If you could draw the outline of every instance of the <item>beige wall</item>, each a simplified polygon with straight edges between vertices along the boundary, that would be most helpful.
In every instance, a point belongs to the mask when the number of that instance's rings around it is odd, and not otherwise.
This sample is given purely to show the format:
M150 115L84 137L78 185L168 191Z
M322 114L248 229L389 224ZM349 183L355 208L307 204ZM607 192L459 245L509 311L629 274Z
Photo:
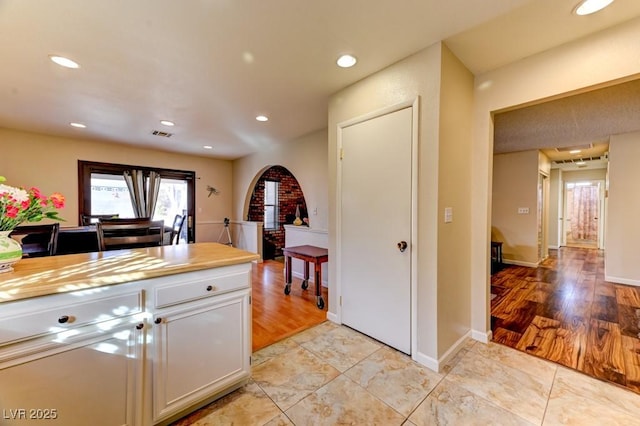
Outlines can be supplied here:
M493 159L492 218L491 240L503 242L503 256L505 263L512 263L533 266L538 262L537 207L538 163L538 150L494 155ZM518 214L520 207L529 209L527 214Z
M636 42L640 37L640 19L633 19L621 25L542 53L534 55L492 71L476 76L473 141L472 188L472 303L472 328L480 333L490 331L489 298L489 283L490 265L488 243L490 236L493 141L493 130L492 113L506 108L565 94L620 79L630 78L640 73L640 44Z
M473 76L444 45L442 51L441 93L440 104L440 128L438 182L438 322L438 354L439 358L470 329L470 248L471 212L470 208L471 196L471 135L473 104ZM452 207L454 219L452 223L444 223L443 217L445 207Z
M640 168L637 163L640 156L640 132L628 134L611 136L610 141L610 153L608 210L606 220L605 280L626 284L640 285L640 264L638 254L638 243L640 239Z
M233 219L238 220L246 220L247 210L250 195L256 182L264 170L271 166L278 165L285 167L293 174L300 184L304 194L309 214L310 228L326 230L328 226L328 170L327 147L327 130L324 129L275 147L269 150L246 156L233 162Z
M88 140L72 139L6 129L0 129L0 145L2 149L0 160L0 175L5 176L10 184L28 187L36 186L46 193L57 191L65 195L67 202L60 215L67 220L61 226L75 226L78 222L78 174L77 161L81 160L196 171L196 241L216 241L223 218L231 214L232 193L231 188L232 169L230 161L170 153ZM207 197L206 185L214 186L221 194Z
M418 214L420 221L418 236L418 267L417 322L417 348L413 348L414 354L417 350L431 359L437 359L437 259L438 181L439 151L438 140L440 81L441 44L436 44L389 67L380 71L333 95L329 102L328 136L329 144L329 253L337 253L336 213L339 208L339 197L337 193L337 124L394 105L420 97L419 114L419 189ZM329 264L329 315L340 320L335 284L337 275L336 261Z
M606 168L602 168L600 169L579 170L573 171L563 171L562 177L564 182L590 181L595 180L606 180Z
M428 364L437 363L459 338L469 332L469 254L470 180L468 169L470 162L470 139L472 100L471 75L443 45L438 43L364 79L332 96L329 105L329 202L329 242L330 252L336 253L336 211L340 207L337 192L337 125L342 122L420 97L418 155L418 235L413 248L417 250L417 293L414 297L417 304L417 347L412 348L415 358ZM337 272L335 265L330 264L329 277L330 314L339 318L334 288ZM453 207L454 222L443 225L443 208Z

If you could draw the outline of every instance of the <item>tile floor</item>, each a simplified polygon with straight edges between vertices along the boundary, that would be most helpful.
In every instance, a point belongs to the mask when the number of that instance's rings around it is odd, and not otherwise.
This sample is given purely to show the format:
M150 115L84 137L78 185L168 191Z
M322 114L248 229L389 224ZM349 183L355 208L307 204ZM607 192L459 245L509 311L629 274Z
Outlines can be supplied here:
M502 345L491 343L487 345L469 340L452 361L438 374L412 361L409 357L346 327L325 322L317 326L254 353L252 379L246 386L177 422L175 426L198 425L386 425L551 425L564 424L587 425L625 425L640 424L640 395Z

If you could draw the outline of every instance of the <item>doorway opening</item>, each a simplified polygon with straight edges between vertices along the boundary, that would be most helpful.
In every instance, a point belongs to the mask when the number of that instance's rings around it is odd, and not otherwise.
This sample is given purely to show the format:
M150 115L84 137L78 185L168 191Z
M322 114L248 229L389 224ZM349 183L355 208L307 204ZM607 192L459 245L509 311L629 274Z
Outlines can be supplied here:
M564 198L565 202L564 227L563 231L564 245L570 247L593 248L599 248L602 232L600 224L601 211L603 202L601 198L602 182L598 181L581 181L579 182L566 182Z
M302 221L308 218L307 208L305 198L300 185L295 177L289 170L282 166L271 166L264 171L255 184L250 198L247 217L249 221L263 222L263 260L282 258L282 249L285 244L285 224L292 224L298 216Z

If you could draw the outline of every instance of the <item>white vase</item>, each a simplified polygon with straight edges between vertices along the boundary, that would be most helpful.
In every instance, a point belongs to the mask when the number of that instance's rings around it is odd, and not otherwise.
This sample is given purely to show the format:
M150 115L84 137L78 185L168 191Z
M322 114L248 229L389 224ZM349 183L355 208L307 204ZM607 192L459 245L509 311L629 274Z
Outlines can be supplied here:
M19 242L9 237L10 231L0 231L0 273L9 272L14 271L12 266L22 258L22 248Z

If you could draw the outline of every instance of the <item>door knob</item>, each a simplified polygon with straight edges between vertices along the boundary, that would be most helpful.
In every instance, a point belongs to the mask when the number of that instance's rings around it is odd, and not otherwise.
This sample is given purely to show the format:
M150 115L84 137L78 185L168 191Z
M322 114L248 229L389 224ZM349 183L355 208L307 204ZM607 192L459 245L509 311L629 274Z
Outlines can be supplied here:
M400 252L404 252L408 246L406 241L402 241L398 243L397 242L397 246Z

